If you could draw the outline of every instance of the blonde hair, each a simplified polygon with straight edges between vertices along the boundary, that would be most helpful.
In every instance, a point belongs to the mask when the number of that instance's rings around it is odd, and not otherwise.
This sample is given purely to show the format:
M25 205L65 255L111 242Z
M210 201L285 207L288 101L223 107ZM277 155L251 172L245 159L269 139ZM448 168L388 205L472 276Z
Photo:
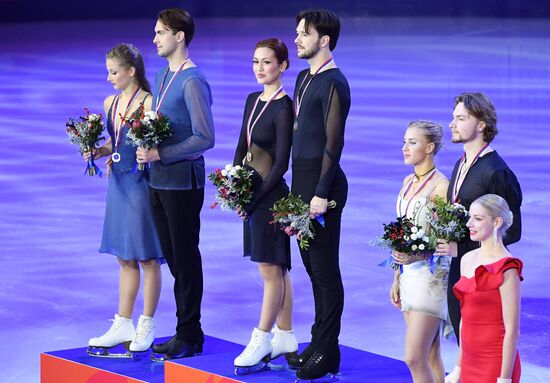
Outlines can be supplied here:
M498 195L494 194L487 194L478 198L471 204L476 203L480 205L486 209L491 217L494 219L501 217L503 222L501 226L498 231L498 233L504 236L506 232L513 222L513 213L510 211L509 206L505 199Z
M422 130L424 135L429 143L434 143L434 155L437 154L441 147L442 147L443 129L440 125L434 122L425 120L417 120L409 123L408 128L417 128Z

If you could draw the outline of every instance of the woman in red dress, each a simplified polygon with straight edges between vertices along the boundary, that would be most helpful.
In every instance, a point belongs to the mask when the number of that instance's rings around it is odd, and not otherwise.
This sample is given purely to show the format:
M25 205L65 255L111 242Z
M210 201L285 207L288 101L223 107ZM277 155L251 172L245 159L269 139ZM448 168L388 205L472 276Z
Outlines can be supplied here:
M471 204L468 224L471 240L481 242L481 247L464 255L461 264L461 277L454 287L454 292L460 302L462 315L460 351L461 383L516 383L520 381L521 367L517 347L519 336L520 302L520 286L522 266L521 260L512 257L502 242L502 237L513 221L513 216L505 200L498 195L488 194L477 199Z

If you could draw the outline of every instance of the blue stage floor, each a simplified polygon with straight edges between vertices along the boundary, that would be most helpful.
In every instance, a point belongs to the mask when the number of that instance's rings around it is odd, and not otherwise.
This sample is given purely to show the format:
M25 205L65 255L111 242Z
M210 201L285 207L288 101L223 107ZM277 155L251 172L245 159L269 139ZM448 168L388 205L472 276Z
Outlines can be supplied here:
M550 25L547 20L447 19L402 19L346 18L334 58L349 80L353 98L341 164L349 179L350 193L344 214L341 247L341 267L346 295L340 343L390 358L403 359L404 324L401 314L388 302L392 273L376 266L387 254L366 244L381 233L381 224L394 217L395 199L404 176L411 170L402 164L401 147L403 132L411 119L432 119L446 126L451 118L453 96L467 90L485 91L497 106L500 133L492 145L516 172L524 192L522 241L509 249L525 261L521 325L522 383L550 382L548 359L550 352L550 295L547 282L550 268L548 218L550 210ZM113 93L104 64L104 53L119 42L133 42L144 54L149 80L164 63L152 45L154 14L150 20L132 21L0 24L0 141L0 242L3 248L0 275L0 381L7 383L37 382L39 374L39 352L86 346L88 339L106 331L117 308L118 267L114 257L98 253L107 184L105 179L83 177L84 163L66 137L64 123L69 116L77 116L84 106L100 112L105 97ZM252 51L258 39L278 35L290 46L291 65L285 76L286 91L291 94L297 72L307 65L295 57L293 19L197 19L197 34L191 46L191 57L205 72L213 91L217 146L206 154L207 172L232 160L247 93L258 89L252 73ZM214 189L208 185L202 217L201 245L205 278L202 323L206 334L240 344L247 342L259 316L263 285L256 265L241 257L241 224L236 216L208 207L214 196ZM311 288L294 243L292 277L295 288L294 330L300 342L308 342L313 313ZM171 335L175 325L172 280L167 268L163 266L164 286L156 319L158 335ZM451 144L449 133L436 165L448 176L462 147ZM441 342L446 368L453 367L457 348L453 339ZM134 317L139 316L142 300L138 300Z

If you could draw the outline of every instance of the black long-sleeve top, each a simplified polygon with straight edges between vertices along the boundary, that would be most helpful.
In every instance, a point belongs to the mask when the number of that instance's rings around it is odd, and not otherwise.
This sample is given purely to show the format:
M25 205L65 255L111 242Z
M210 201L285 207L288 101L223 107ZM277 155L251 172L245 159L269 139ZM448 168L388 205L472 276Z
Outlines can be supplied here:
M345 123L349 112L351 100L349 84L339 68L333 68L317 74L312 79L308 69L299 73L296 83L294 98L300 97L301 103L293 138L292 160L294 165L301 163L307 163L321 168L317 183L314 187L314 195L321 198L327 198L335 175L340 168L339 163L344 144L344 137ZM306 85L311 78L311 80L306 90ZM293 179L293 190L295 183Z
M286 96L272 101L256 123L252 132L252 143L250 149L252 156L252 161L243 163L254 169L262 178L261 184L256 186L251 203L244 208L249 215L260 201L280 183L288 167L292 141L292 130L294 119L294 114L290 97ZM242 165L248 151L247 142L247 124L254 105L261 92L256 92L249 95L246 101L241 131L233 162L236 165ZM260 100L252 117L252 122L256 119L266 102Z
M519 241L521 237L521 213L520 209L522 201L522 192L518 181L515 175L496 151L492 151L479 158L469 170L461 186L456 200L468 209L474 200L486 194L497 194L506 200L513 215L513 223L507 231L503 241L505 245L511 244ZM458 259L466 253L479 247L479 244L470 240L469 235L458 243ZM459 160L454 167L447 195L448 200L451 201L453 187L461 161Z

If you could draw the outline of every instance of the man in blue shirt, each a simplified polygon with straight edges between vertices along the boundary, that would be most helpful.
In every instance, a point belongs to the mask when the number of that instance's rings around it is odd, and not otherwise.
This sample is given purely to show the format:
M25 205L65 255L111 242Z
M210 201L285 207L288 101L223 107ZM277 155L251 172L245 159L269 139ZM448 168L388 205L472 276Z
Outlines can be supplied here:
M173 277L177 320L176 334L167 342L153 346L153 353L162 354L163 359L186 357L202 352L204 337L200 323L200 311L203 289L202 263L199 248L200 214L204 199L205 168L203 152L214 146L214 129L211 109L212 99L210 87L203 74L190 59L188 47L194 35L194 23L189 13L174 7L160 12L155 27L155 37L153 41L157 47L158 55L167 59L169 65L157 73L153 95L153 109L168 117L172 135L160 143L158 148L148 150L137 148L137 162L151 164L149 181L152 211L164 254Z

